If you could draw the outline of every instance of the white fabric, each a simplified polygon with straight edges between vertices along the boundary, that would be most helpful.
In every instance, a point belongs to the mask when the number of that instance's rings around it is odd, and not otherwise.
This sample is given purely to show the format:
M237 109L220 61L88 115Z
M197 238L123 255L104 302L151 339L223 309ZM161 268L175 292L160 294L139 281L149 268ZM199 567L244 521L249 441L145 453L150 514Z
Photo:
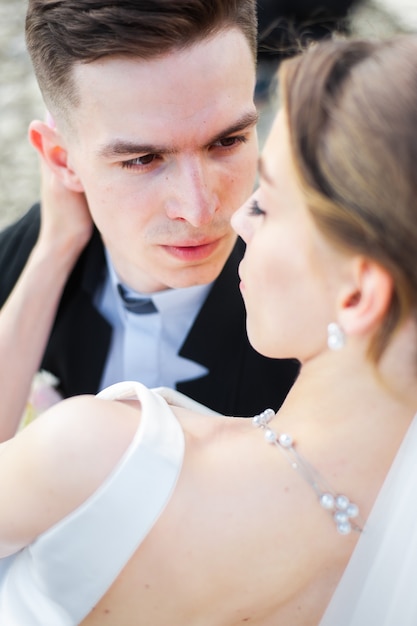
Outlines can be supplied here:
M159 387L152 390L157 393L165 399L170 406L181 407L201 414L215 416L221 416L221 414L177 391L166 387Z
M417 620L417 478L417 417L416 415L398 452L346 569L319 626L417 626Z
M101 293L97 295L95 306L113 327L112 340L100 386L101 389L121 380L138 380L150 388L162 386L175 388L176 383L200 378L208 373L207 368L191 360L177 356L210 289L212 284L179 289L170 289L152 294L144 294L127 290L130 297L151 297L159 312L146 315L138 315L125 310L116 286L120 281L112 265L110 257L107 252L108 275Z
M181 427L164 399L140 384L127 382L115 385L98 394L103 398L138 398L142 406L142 414L139 427L133 441L112 473L89 499L72 513L41 536L32 544L17 554L0 561L0 625L5 626L75 626L87 615L110 586L131 556L152 528L171 496L181 469L184 450L184 437Z

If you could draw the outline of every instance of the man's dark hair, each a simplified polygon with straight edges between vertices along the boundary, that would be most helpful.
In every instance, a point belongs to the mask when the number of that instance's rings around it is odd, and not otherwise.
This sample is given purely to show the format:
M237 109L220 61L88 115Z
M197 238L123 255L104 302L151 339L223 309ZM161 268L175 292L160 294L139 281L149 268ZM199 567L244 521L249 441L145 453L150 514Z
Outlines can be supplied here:
M66 109L77 104L77 93L72 80L72 67L78 63L88 63L109 56L137 58L145 60L161 56L173 50L180 50L229 28L237 28L244 34L255 58L257 29L255 0L29 0L26 22L26 41L40 88L47 106L53 111Z

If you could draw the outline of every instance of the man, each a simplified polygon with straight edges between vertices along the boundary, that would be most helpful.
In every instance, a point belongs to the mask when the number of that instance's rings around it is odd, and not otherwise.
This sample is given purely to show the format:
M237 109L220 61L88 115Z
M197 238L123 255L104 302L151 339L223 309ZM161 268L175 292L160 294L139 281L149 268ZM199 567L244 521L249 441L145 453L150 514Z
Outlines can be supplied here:
M237 267L244 250L231 229L230 216L250 195L255 177L257 153L256 127L257 115L254 103L256 36L255 2L251 0L152 0L146 3L108 0L30 0L26 25L27 43L44 100L54 122L32 122L29 135L43 162L64 190L59 209L50 190L42 210L42 229L38 205L0 236L0 303L6 300L31 253L42 239L49 239L49 279L57 271L55 293L45 303L54 321L40 365L57 376L64 396L95 391L120 379L137 379L150 386L170 386L225 414L250 415L268 406L278 408L298 373L296 361L270 361L254 353L246 338L244 309L238 287ZM81 235L58 246L67 236L60 221ZM82 212L85 197L89 209Z

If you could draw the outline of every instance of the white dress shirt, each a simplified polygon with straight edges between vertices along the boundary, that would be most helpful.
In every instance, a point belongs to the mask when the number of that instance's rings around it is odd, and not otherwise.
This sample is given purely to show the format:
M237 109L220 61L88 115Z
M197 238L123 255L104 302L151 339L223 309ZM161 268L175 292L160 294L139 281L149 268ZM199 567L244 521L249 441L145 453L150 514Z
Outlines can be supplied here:
M120 282L107 251L107 277L101 291L97 294L95 304L98 310L113 327L111 344L100 385L100 389L123 380L139 381L149 387L164 386L174 388L177 382L195 379L208 374L206 367L177 355L187 336L199 311L209 292L212 284L179 289L169 289L151 294L143 294L133 291L123 284L129 297L151 297L157 309L157 313L145 314L129 313L124 306L117 287Z

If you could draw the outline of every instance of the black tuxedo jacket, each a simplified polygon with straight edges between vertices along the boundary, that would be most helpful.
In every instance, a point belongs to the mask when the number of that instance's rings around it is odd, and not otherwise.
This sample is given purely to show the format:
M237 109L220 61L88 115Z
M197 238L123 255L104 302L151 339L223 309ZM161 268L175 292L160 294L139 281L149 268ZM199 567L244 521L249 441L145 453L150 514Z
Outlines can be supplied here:
M243 254L245 244L239 239L220 276L215 282L180 351L181 356L194 360L207 368L210 373L194 381L177 384L177 389L198 401L226 415L249 416L269 407L277 410L298 374L298 363L293 360L274 360L263 357L254 351L247 340L244 307L238 284L237 266ZM93 295L98 284L103 280L106 268L103 245L99 233L95 231L89 243L80 257L66 285L42 361L42 368L54 374L60 380L60 390L66 397L82 393L97 393L110 344L112 328L93 306ZM35 205L27 214L0 234L0 306L2 306L17 280L37 239L40 223L39 205Z

